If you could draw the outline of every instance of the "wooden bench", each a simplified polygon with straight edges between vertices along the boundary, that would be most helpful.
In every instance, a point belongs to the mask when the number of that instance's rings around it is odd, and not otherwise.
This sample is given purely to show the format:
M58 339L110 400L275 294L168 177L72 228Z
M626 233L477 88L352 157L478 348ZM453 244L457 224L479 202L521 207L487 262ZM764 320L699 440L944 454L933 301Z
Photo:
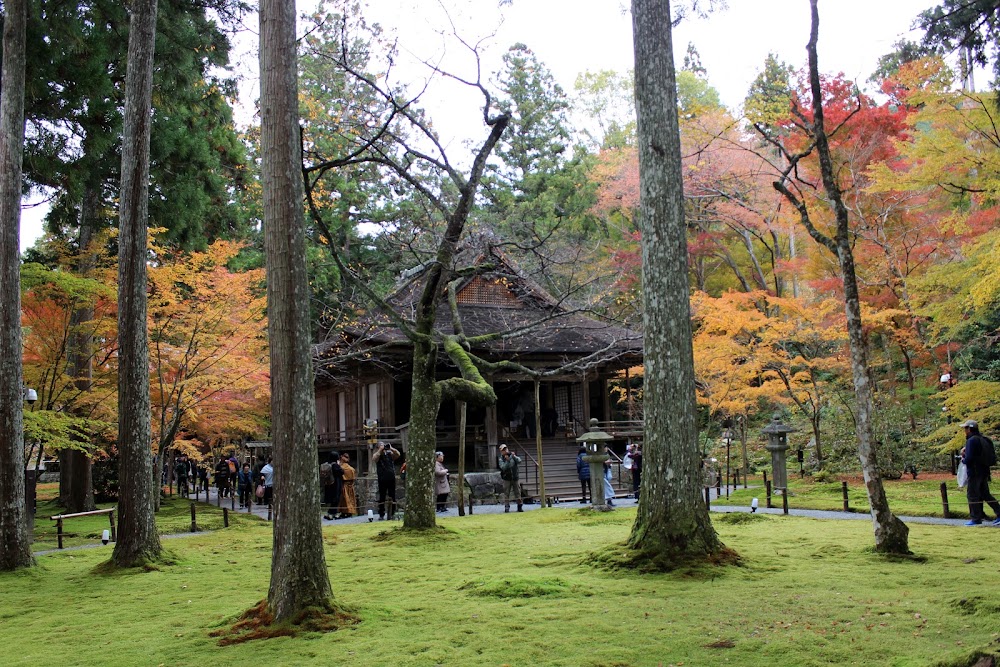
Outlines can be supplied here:
M110 541L116 542L116 532L114 516L115 508L112 508L83 512L51 516L50 519L57 522L57 532L58 548L63 550L63 519L104 514L109 515L110 525Z

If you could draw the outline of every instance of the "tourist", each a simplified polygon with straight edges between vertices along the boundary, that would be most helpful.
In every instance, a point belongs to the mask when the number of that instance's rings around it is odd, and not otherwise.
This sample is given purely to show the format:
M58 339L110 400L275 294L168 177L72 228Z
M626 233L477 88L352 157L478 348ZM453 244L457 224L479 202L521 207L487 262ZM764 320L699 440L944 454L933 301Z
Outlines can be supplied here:
M357 507L355 483L356 483L357 473L350 463L350 455L345 452L340 455L340 466L343 472L343 489L340 501L339 512L341 518L347 518L357 514Z
M237 474L237 484L241 508L249 508L251 505L254 486L253 479L249 463L244 463L241 469Z
M642 449L641 444L634 444L632 454L632 480L634 499L638 502L640 494L642 467Z
M384 520L387 514L390 520L394 515L396 500L396 486L395 461L399 459L401 453L387 442L379 441L372 459L376 468L378 489L378 514L380 520Z
M446 505L451 488L448 477L449 473L448 469L443 466L444 456L443 452L439 451L435 453L435 482L436 504L436 510L438 513L447 511Z
M181 454L175 463L174 471L177 484L178 494L182 497L187 497L189 493L188 483L189 465L187 457Z
M264 493L262 499L263 505L271 505L273 498L274 474L274 469L272 465L272 459L268 456L266 463L261 469L260 478L259 482L264 488Z
M510 451L506 444L500 444L498 464L503 485L505 512L510 512L510 500L512 495L516 497L517 512L523 512L523 500L519 480L519 465L522 459Z
M209 481L209 472L207 464L203 463L197 464L197 481L199 488L203 490L206 495L206 501L208 495L210 486Z
M604 499L608 506L613 506L613 499L615 496L615 492L611 482L612 478L612 467L611 458L614 456L612 450L606 446L605 448L605 452L609 457L604 463L603 487L604 489Z
M340 454L335 451L331 453L329 461L325 462L321 465L321 477L324 481L324 504L328 511L323 517L328 520L333 520L339 518L339 507L343 486L344 473L340 465Z
M589 489L591 476L589 463L585 459L587 454L587 450L585 446L580 446L576 460L577 473L581 484L581 498L580 503L586 503Z
M230 481L229 478L230 473L228 460L221 456L214 469L215 477L215 481L219 498L226 497L228 494Z
M988 504L997 516L992 525L1000 526L1000 505L989 491L990 466L995 463L995 449L991 440L980 433L977 421L967 420L961 424L966 436L966 443L960 453L968 471L967 496L970 512L970 520L964 525L969 526L979 525L987 518L983 504Z

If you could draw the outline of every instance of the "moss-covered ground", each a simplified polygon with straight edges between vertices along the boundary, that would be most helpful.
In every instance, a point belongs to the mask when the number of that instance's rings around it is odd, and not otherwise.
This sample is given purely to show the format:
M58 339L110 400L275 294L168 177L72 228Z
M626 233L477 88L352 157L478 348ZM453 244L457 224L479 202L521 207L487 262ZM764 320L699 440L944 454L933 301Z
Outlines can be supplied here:
M39 555L37 568L0 575L0 638L4 665L507 665L626 666L655 665L968 665L979 652L1000 652L1000 576L995 555L1000 551L1000 529L912 525L910 539L915 558L889 560L871 553L871 523L739 514L712 517L725 543L742 555L742 565L648 574L594 568L590 557L626 540L636 513L633 508L597 515L578 509L556 508L531 512L441 519L444 530L424 537L388 529L383 522L326 527L327 559L336 600L361 620L333 632L315 632L224 646L209 633L228 626L265 596L270 572L271 525L258 521L165 542L174 561L151 571L102 575L94 571L110 555L110 547Z
M898 480L885 480L883 484L892 511L899 516L943 516L943 506L940 486L945 483L949 506L949 516L953 518L969 518L965 489L957 487L954 476L941 473L920 475L915 480L907 476ZM847 480L850 511L869 513L869 506L863 480L856 477L819 482L808 476L801 478L790 471L788 479L790 493L789 508L839 511L843 510L842 482ZM724 496L716 503L743 506L749 506L753 497L757 497L762 508L765 503L765 491L762 478L750 477L747 489L739 488L731 492L728 501ZM774 507L781 507L781 497L776 495L772 499ZM995 481L994 496L998 493ZM992 512L987 508L987 512L992 519Z

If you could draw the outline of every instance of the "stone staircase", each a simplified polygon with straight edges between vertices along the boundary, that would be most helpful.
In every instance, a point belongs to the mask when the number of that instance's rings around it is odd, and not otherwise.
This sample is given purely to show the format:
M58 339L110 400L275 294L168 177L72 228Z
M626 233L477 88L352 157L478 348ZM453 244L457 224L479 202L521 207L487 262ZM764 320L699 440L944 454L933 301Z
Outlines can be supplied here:
M545 474L545 494L549 497L559 498L560 501L579 500L581 496L581 488L576 467L576 458L578 451L578 444L574 441L561 438L543 440L543 462ZM539 499L539 481L537 461L537 449L533 445L526 449L522 443L508 444L522 459L521 481L524 492L532 498ZM630 472L623 469L615 462L612 468L612 485L615 489L617 497L623 497L631 493L632 485Z

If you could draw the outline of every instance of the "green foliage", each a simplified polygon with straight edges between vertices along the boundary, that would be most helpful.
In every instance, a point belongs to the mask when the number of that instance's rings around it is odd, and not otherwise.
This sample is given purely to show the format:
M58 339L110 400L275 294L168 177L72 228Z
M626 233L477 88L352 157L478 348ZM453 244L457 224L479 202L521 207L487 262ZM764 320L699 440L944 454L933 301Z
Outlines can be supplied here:
M29 53L26 110L25 178L31 186L53 191L53 203L46 222L49 232L66 239L75 238L77 228L84 223L100 229L115 224L115 192L121 160L122 100L129 17L126 4L113 0L90 0L73 4L34 1L28 28ZM209 239L242 234L230 195L241 179L244 153L234 131L229 100L235 96L235 84L218 76L228 64L229 42L217 20L235 20L243 5L233 0L211 0L205 3L162 2L158 14L153 127L151 147L150 219L154 225L166 228L172 241L188 247L201 247Z
M775 54L769 53L765 59L764 68L751 84L744 102L744 114L747 119L770 134L776 131L777 121L786 117L791 105L792 85L791 78L794 68L778 60Z
M892 51L880 57L875 70L868 81L882 82L898 73L901 66L927 57L941 55L942 49L937 46L914 42L905 38L902 38L893 44Z
M997 357L991 342L993 333L1000 321L1000 253L1000 231L990 231L964 247L964 257L956 261L931 267L926 274L912 281L912 296L916 312L927 318L927 330L933 342L940 343L959 341L986 348L972 368L984 370Z
M964 431L956 425L967 419L976 420L982 433L997 440L1000 432L1000 383L982 380L961 381L943 392L944 413L948 418L942 418L937 428L919 440L939 452L956 452L965 444Z
M1000 20L997 16L997 3L993 0L945 0L939 5L923 11L916 23L926 31L924 45L949 51L953 51L962 48L967 49L971 59L976 65L985 66L992 60L993 70L996 77L1000 79Z
M588 146L593 149L618 149L634 145L636 136L636 116L634 102L633 75L631 71L621 73L611 70L602 70L597 72L586 71L578 75L574 87L576 94L574 106L587 120L582 132Z
M718 92L706 79L692 71L682 70L676 72L676 81L679 111L682 119L691 119L711 111L717 111L722 109L722 103Z
M66 412L53 410L33 410L29 409L24 411L24 443L42 443L49 452L65 449L71 449L92 452L91 438L92 434L106 431L113 426L108 423L76 416Z

